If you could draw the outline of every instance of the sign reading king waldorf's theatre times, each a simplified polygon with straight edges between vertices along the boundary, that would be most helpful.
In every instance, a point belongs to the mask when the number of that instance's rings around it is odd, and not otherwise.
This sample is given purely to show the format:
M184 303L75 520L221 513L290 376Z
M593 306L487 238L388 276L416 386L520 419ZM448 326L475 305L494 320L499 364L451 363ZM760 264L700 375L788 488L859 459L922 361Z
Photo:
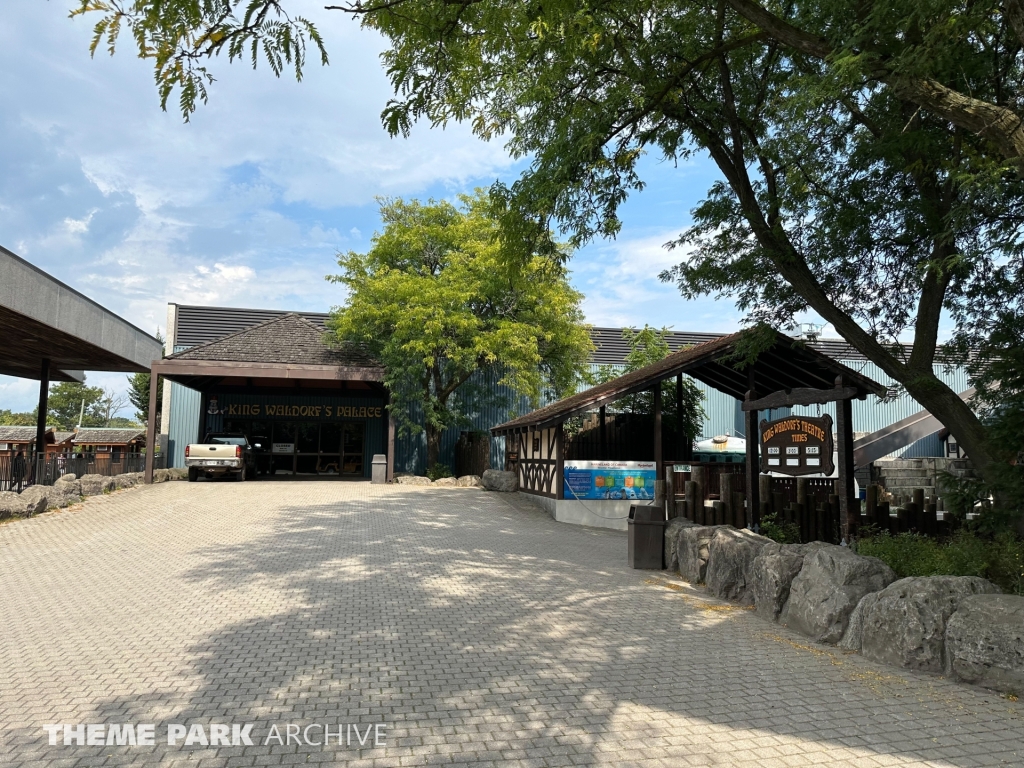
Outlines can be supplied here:
M830 475L834 472L832 418L827 414L820 417L791 416L771 421L762 420L759 425L760 445L760 466L763 473L774 472L793 476L816 474Z
M564 463L564 498L571 500L575 499L626 500L646 500L654 498L657 464L653 462L637 461L595 461L569 460Z

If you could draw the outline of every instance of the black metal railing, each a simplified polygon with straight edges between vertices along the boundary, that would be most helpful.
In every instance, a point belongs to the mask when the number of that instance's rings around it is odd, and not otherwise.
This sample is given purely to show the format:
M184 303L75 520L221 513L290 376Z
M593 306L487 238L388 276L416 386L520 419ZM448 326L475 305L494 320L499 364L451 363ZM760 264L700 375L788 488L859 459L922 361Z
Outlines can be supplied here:
M145 453L49 453L44 457L39 455L34 463L8 454L0 456L0 491L20 491L31 484L52 485L61 477L70 474L80 477L87 474L110 476L145 471ZM165 457L159 454L155 458L155 468L165 468Z

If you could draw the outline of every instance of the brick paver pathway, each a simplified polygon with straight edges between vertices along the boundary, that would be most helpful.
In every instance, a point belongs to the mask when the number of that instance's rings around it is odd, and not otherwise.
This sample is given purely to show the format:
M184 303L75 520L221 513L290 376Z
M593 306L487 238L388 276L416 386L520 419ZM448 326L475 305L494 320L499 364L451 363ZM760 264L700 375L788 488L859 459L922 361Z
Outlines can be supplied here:
M933 766L1024 766L1023 704L937 678L912 675L805 641L668 577L625 568L625 534L557 524L540 511L482 491L383 487L349 482L168 483L90 499L82 507L0 526L0 764L54 766L178 763L208 767L346 762L368 765ZM79 746L49 745L43 724L155 724L156 746ZM285 741L288 725L327 724L383 725L387 747L265 743L275 725ZM168 725L202 726L252 723L253 746L166 745Z

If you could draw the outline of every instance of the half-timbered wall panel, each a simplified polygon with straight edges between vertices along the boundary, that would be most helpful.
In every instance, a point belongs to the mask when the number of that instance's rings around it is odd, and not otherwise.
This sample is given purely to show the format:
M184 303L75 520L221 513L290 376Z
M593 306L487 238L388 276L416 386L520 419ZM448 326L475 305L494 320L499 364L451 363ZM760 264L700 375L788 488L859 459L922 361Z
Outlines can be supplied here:
M557 428L523 430L507 437L513 438L519 455L518 471L519 487L523 492L555 498L557 491Z

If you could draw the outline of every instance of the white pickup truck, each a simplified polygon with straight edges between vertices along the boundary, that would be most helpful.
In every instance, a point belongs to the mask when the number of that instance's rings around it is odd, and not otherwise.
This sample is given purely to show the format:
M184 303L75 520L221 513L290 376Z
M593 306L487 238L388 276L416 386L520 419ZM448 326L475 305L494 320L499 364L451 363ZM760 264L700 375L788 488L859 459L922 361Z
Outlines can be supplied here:
M191 444L187 445L185 451L185 463L188 470L188 480L193 483L201 475L209 478L230 474L237 480L244 481L248 474L256 475L255 455L246 435L238 433L210 433L203 443Z

